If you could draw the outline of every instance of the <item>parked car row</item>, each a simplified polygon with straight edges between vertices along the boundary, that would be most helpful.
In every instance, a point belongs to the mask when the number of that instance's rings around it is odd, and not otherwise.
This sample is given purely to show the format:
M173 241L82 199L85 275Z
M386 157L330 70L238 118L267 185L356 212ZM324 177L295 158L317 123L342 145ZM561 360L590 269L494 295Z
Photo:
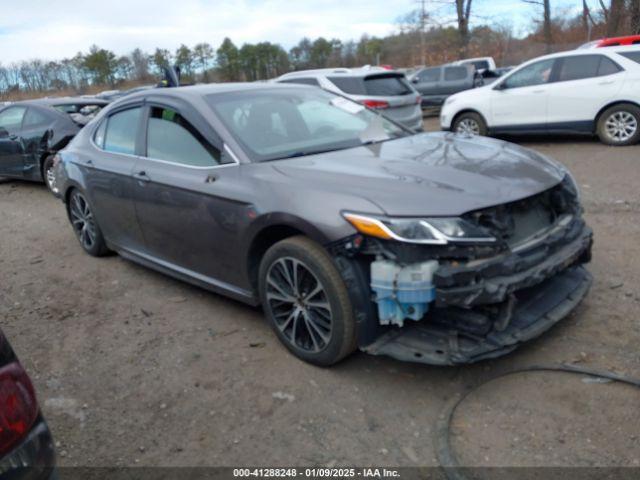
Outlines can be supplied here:
M516 133L523 134L597 134L603 143L620 146L637 144L640 138L640 46L624 46L597 49L583 49L544 56L525 63L491 85L462 92L449 97L441 110L440 123L443 130L484 135L492 135Z

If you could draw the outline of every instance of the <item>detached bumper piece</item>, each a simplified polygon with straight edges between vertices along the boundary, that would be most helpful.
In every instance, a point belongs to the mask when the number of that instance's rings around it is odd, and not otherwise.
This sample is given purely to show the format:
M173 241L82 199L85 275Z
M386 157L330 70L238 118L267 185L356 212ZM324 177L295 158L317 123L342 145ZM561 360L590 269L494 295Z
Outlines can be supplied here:
M388 356L400 360L436 365L453 365L471 363L504 355L514 350L522 343L537 337L570 313L586 295L592 283L592 278L588 271L580 266L573 266L533 287L521 289L511 294L508 302L492 314L490 310L452 308L434 309L433 316L428 316L421 321L390 330L362 349L371 354ZM503 316L505 320L501 330L495 328ZM486 334L481 333L486 326L492 326ZM459 327L466 324L466 328Z

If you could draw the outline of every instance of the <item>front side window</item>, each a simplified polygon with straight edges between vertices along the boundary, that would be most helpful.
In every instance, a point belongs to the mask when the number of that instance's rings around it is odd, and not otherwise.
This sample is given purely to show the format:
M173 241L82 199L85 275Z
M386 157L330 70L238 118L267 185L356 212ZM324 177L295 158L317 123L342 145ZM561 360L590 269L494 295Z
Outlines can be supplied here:
M208 95L205 99L238 142L242 144L247 154L255 161L266 161L348 148L384 141L408 135L405 130L359 104L321 90L303 89L294 91L278 89L266 89Z
M466 67L446 67L445 70L444 77L445 81L457 81L466 79L468 76L468 71Z
M147 134L147 157L195 167L208 167L220 164L220 151L214 147L180 114L170 108L152 107L149 120Z
M0 114L0 128L15 132L21 128L22 121L26 111L26 107L11 107L1 113Z
M24 119L23 128L27 129L31 128L35 128L44 126L50 123L51 121L50 117L36 109L32 108L29 108Z
M437 82L440 78L440 68L429 68L422 71L418 76L420 82Z
M518 88L545 84L549 82L555 59L547 59L529 65L514 73L505 80L503 84L504 88Z
M110 116L107 123L106 128L103 145L104 150L116 153L127 154L134 154L139 123L142 109L138 107L116 113ZM99 145L96 137L96 143Z

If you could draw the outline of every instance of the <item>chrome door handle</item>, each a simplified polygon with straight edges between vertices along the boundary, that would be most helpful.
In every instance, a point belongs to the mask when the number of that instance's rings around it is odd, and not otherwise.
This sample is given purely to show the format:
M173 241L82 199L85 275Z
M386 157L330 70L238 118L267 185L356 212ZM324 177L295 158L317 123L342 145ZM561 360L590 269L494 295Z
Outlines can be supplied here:
M603 81L598 83L598 85L609 85L615 83L615 81L613 80L609 81Z
M545 90L541 89L543 90L535 90L531 92L535 94L545 93Z

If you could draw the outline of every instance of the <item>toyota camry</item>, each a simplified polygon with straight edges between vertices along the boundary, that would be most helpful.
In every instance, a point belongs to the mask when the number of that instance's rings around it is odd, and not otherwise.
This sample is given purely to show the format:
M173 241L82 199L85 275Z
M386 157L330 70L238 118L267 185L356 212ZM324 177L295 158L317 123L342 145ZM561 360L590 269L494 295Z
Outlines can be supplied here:
M454 133L415 133L354 101L310 86L255 83L208 85L150 90L133 94L106 107L55 159L56 184L81 247L90 255L99 256L114 252L128 259L212 291L262 308L280 341L299 358L318 365L332 365L356 350L410 361L444 365L467 363L502 355L549 329L574 309L590 289L591 277L583 264L589 261L593 234L583 219L578 190L570 173L559 163L531 150L499 140Z

